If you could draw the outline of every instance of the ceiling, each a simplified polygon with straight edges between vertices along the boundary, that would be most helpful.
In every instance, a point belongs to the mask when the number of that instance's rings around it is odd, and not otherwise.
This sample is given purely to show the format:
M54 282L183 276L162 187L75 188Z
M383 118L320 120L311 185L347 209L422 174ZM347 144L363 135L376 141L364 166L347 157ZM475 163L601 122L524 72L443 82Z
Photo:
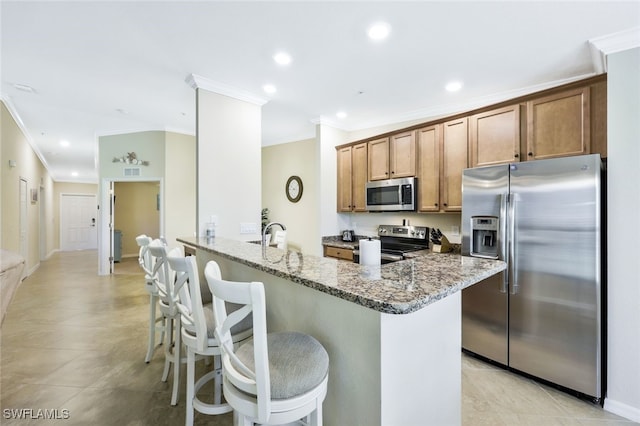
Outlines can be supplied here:
M96 151L98 136L153 130L195 134L195 91L185 80L193 74L269 101L262 107L263 146L313 138L318 120L349 131L460 111L596 73L588 40L640 26L640 2L587 1L555 2L489 2L471 1L356 2L182 1L41 2L1 0L1 95L55 181L97 182ZM374 42L367 37L368 26L381 20L391 25L389 38ZM292 62L285 67L274 63L273 55L282 50L291 54ZM452 79L464 82L461 91L450 93L444 88ZM262 91L266 83L278 87L272 95ZM338 110L347 113L346 118L336 118Z

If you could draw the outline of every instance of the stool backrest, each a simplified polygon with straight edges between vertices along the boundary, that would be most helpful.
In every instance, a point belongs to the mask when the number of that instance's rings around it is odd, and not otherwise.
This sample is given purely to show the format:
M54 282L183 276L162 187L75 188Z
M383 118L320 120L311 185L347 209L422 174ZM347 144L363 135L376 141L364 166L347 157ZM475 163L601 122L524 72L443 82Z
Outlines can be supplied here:
M269 372L267 338L265 296L263 282L234 282L222 280L219 273L219 266L213 261L209 261L205 268L205 276L213 296L213 307L216 337L222 350L222 361L224 373L227 379L232 385L249 394L256 396L257 403L255 407L254 417L258 419L258 423L267 423L270 415L271 409L270 377ZM250 368L236 356L231 334L231 328L242 321L250 313L253 317L254 368ZM227 314L225 302L243 305L240 309Z
M204 350L207 345L208 336L206 319L201 294L197 262L195 256L169 256L168 261L171 268L176 274L176 278L174 288L178 295L177 308L181 315L182 326L188 331L195 336L196 344L198 350Z
M141 267L145 273L145 278L147 281L152 280L151 276L153 271L153 260L148 248L149 244L152 242L152 238L143 234L136 237L136 241L139 247L140 247L139 252L138 261Z
M171 269L167 260L168 256L175 257L185 256L181 246L173 248L169 251L167 246L159 239L151 241L148 247L150 253L154 260L154 265L152 275L160 297L163 303L169 306L170 311L177 310L176 303L178 296L174 289L175 276L175 272Z

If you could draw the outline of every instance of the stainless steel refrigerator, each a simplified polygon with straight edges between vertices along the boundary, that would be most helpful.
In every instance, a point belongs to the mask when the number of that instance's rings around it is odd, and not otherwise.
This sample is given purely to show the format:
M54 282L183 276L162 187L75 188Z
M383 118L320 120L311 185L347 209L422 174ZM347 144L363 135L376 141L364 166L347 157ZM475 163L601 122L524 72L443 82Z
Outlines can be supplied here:
M508 263L506 271L465 289L462 294L462 344L464 349L519 371L559 385L600 402L603 396L604 318L604 222L604 168L599 155L587 155L467 169L463 173L462 236L462 255L502 259Z

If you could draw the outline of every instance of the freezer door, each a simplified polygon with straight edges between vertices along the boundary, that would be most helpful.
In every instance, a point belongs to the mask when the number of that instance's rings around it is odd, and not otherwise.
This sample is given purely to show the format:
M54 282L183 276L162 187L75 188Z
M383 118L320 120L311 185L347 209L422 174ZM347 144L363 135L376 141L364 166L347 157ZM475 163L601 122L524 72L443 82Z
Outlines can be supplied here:
M462 348L502 364L508 366L508 293L500 291L504 279L504 271L464 289L462 293Z
M595 155L519 163L511 167L511 212L514 217L510 265L512 269L509 308L509 364L513 368L594 397L601 397L601 282L600 157Z
M465 349L500 363L507 365L508 347L508 309L507 274L503 272L464 289L462 293L462 345ZM507 165L470 169L463 171L462 237L462 255L470 255L471 237L471 218L475 216L490 216L499 218L499 230L498 234L499 258L505 261L506 245L506 205L509 188L509 170Z

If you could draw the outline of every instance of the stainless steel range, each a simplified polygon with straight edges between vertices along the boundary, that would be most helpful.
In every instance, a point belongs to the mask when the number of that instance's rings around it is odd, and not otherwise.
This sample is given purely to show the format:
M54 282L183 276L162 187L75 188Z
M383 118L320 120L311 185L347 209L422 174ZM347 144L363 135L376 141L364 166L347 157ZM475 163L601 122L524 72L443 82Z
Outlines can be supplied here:
M410 252L429 249L429 227L413 226L380 225L378 229L378 235L381 242L381 263L385 264L405 259L405 254ZM354 251L354 262L359 263L359 251L357 247Z

